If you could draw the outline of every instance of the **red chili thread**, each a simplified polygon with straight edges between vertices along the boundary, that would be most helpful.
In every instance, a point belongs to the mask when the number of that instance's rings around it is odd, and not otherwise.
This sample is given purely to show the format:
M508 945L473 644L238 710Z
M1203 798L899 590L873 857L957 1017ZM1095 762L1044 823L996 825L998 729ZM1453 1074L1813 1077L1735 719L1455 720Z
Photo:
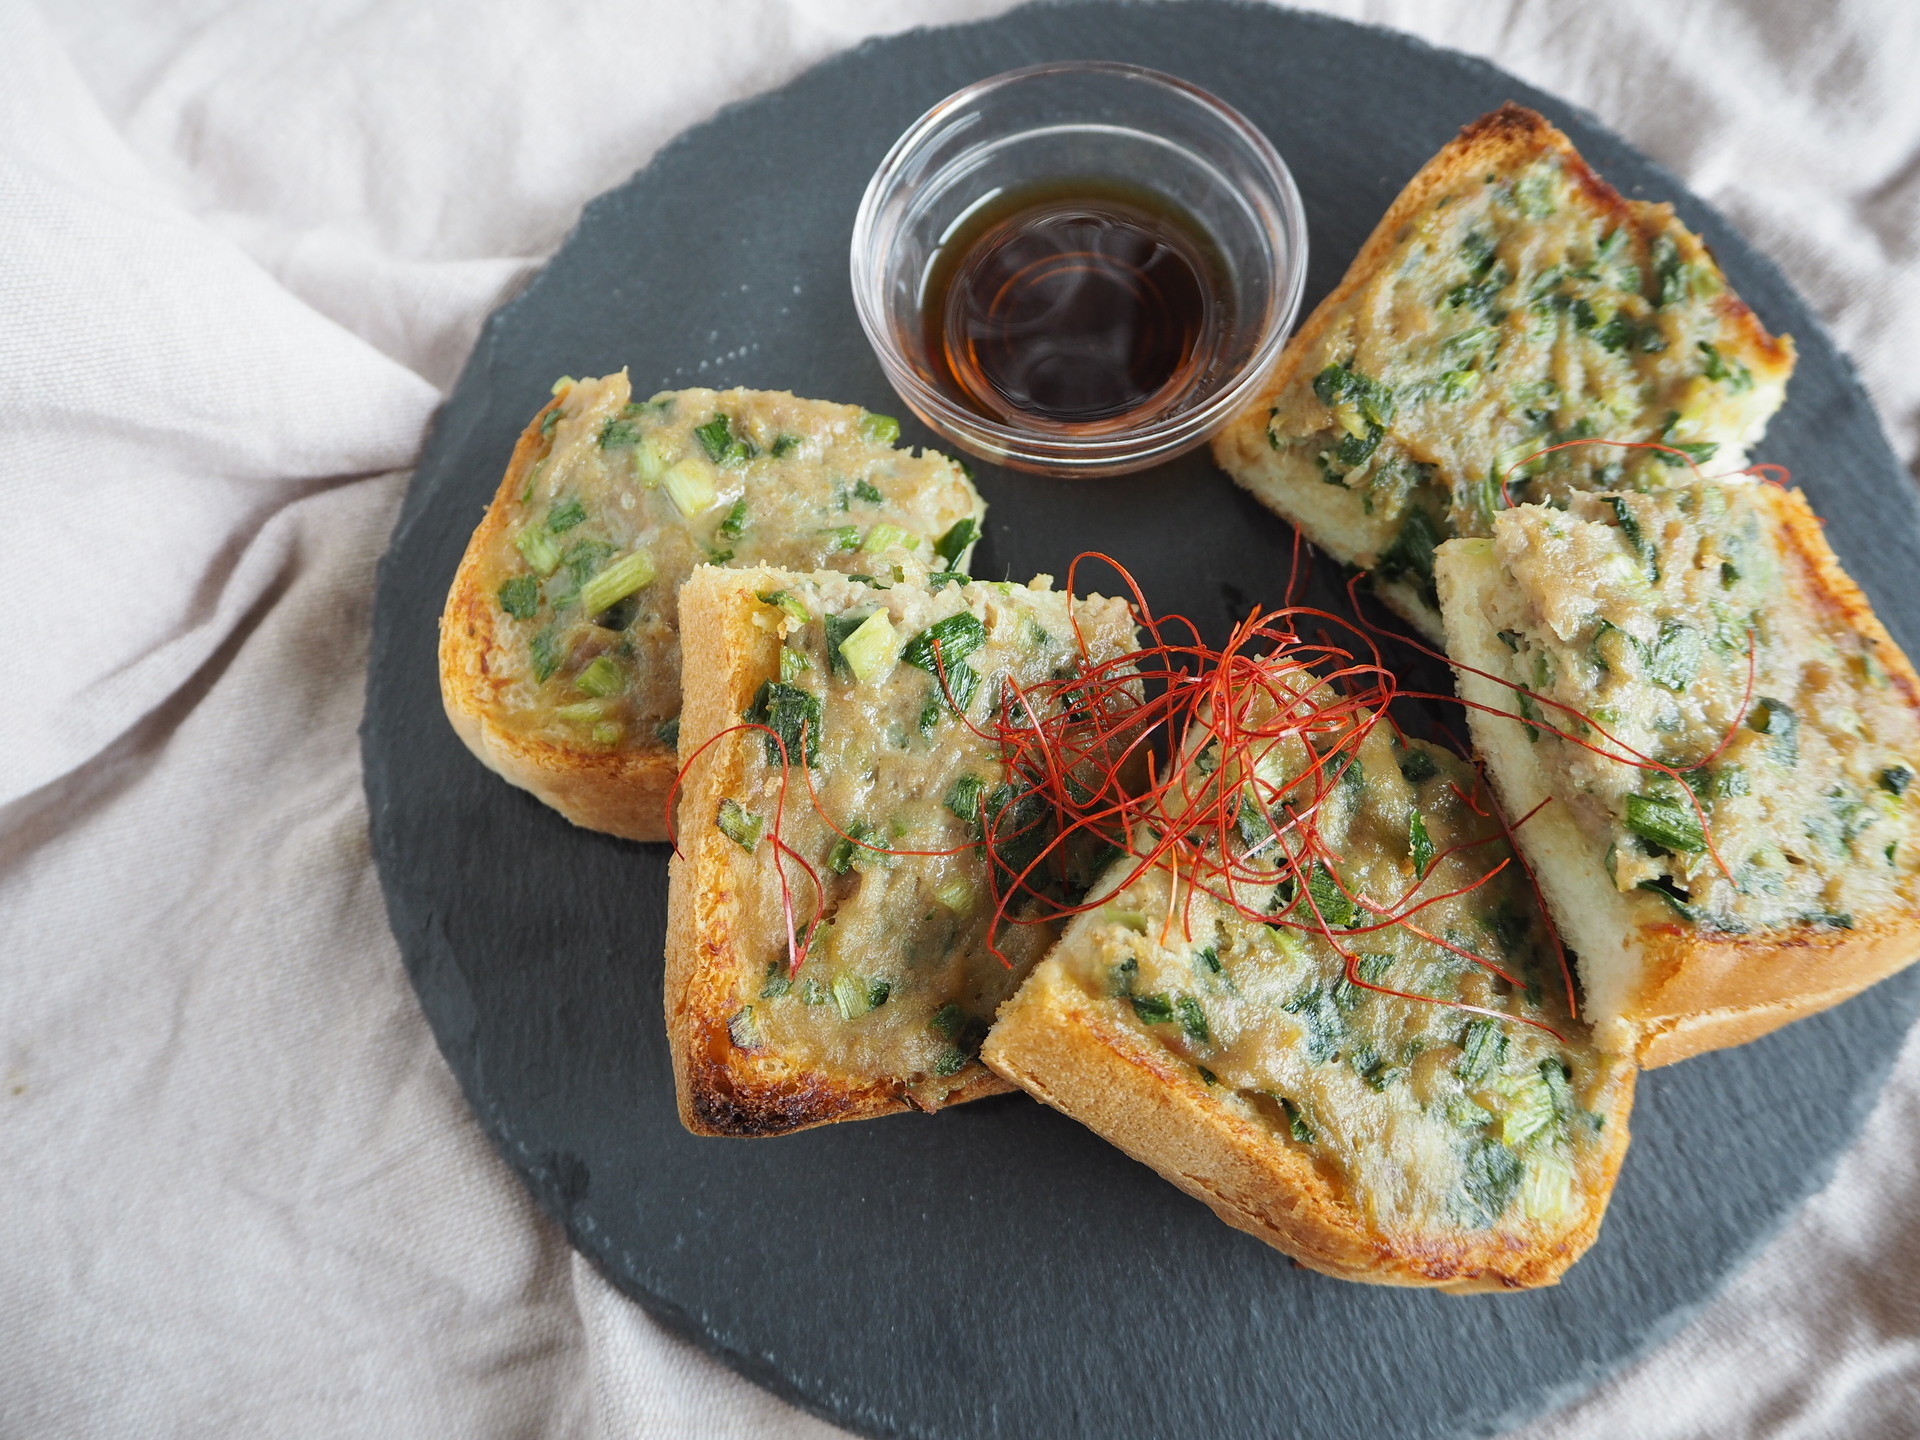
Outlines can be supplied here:
M1252 921L1319 934L1341 958L1350 984L1378 993L1557 1030L1529 1018L1366 981L1344 939L1391 928L1428 907L1484 886L1507 867L1505 860L1467 886L1418 900L1418 891L1446 857L1509 837L1506 828L1446 847L1391 906L1354 893L1337 872L1341 859L1321 831L1320 816L1375 724L1397 728L1388 708L1400 694L1365 623L1292 602L1305 553L1297 537L1287 605L1266 612L1251 608L1221 649L1209 648L1185 616L1156 617L1130 573L1110 556L1077 556L1068 571L1068 611L1080 660L1073 673L1024 687L1007 676L985 724L977 724L957 707L939 641L931 646L940 693L973 735L995 747L1011 797L992 814L984 791L976 804L977 839L938 849L896 848L856 838L827 815L803 763L809 803L835 837L882 855L939 856L983 850L993 903L987 948L1008 965L997 939L1003 925L1057 924L1096 907L1158 866L1171 877L1162 942L1178 915L1188 936L1195 897L1203 894ZM784 741L767 725L730 725L701 745L682 767L668 800L669 813L686 769L722 737L751 729L774 736L783 773L769 837L776 858L791 972L797 971L825 916L826 890L818 872L782 835L791 760ZM1120 575L1147 645L1095 662L1074 608L1081 562L1102 562ZM1071 853L1107 846L1133 861L1123 879L1094 899L1070 903L1046 888L1045 872L1064 879ZM1323 913L1310 883L1318 870L1371 924L1336 930ZM814 887L812 914L799 925L785 858L799 863ZM1517 985L1514 977L1482 955L1409 926L1414 934ZM1038 829L1046 833L1031 859L1016 868L1004 851ZM1260 767L1276 754L1292 757L1282 778L1272 780ZM1290 885L1293 899L1277 915L1268 899ZM1499 821L1462 792L1468 809ZM1569 1007L1577 1004L1563 960Z

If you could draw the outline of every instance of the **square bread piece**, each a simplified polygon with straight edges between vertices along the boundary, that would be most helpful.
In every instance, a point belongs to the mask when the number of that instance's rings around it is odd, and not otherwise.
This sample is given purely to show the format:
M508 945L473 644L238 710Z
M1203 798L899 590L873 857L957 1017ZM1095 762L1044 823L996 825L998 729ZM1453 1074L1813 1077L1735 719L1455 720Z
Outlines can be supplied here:
M625 371L602 378L563 382L521 435L500 488L470 542L451 587L441 625L439 661L444 709L463 741L482 763L584 827L638 840L666 839L665 801L677 769L675 738L681 706L678 588L699 563L883 572L895 561L964 569L985 508L961 465L941 455L893 448L898 423L851 406L804 400L782 392L685 390L634 403Z
M1789 339L1770 335L1727 285L1710 254L1667 205L1624 200L1588 167L1565 136L1534 112L1510 104L1467 127L1410 180L1334 289L1290 342L1263 397L1215 439L1215 458L1236 480L1341 562L1370 570L1380 596L1434 641L1442 634L1433 582L1433 548L1448 536L1486 536L1498 508L1584 489L1646 489L1688 476L1676 457L1587 445L1531 459L1550 446L1580 438L1670 444L1723 474L1738 470L1781 402L1794 357Z
M682 1121L696 1134L762 1136L912 1108L930 1111L1008 1088L975 1059L989 1019L1054 937L1050 926L994 922L993 883L979 838L985 818L1005 858L1022 867L1038 848L1050 810L1014 792L987 722L1010 680L1025 689L1131 653L1136 641L1127 604L1094 596L1072 604L1042 576L1031 585L899 582L885 589L838 574L699 568L681 592L686 672L681 748L689 760L678 809L678 849L671 863L665 1005ZM802 963L792 968L774 836L776 816ZM779 732L792 759L783 778L780 750L766 731L741 728L743 716ZM808 933L817 895L801 858L819 879L821 924ZM1089 858L1078 888L1094 879Z
M1401 747L1375 724L1319 814L1322 837L1339 863L1310 870L1307 882L1237 888L1233 907L1183 875L1177 897L1161 864L1079 917L999 1014L983 1053L991 1068L1094 1130L1244 1230L1316 1270L1348 1280L1465 1292L1551 1285L1594 1240L1625 1153L1635 1072L1622 1058L1602 1052L1568 1011L1562 974L1544 920L1470 766L1418 740ZM1341 949L1354 956L1363 982L1427 999L1387 995L1351 982ZM1273 823L1284 830L1285 799L1305 783L1281 779ZM1138 861L1120 859L1102 884L1119 885ZM1387 923L1358 902L1381 903L1408 923Z
M1577 951L1588 1003L1601 1038L1651 1067L1748 1040L1836 1003L1909 963L1920 949L1920 795L1909 791L1920 762L1920 681L1833 555L1800 492L1752 483L1701 482L1652 494L1574 497L1567 511L1531 505L1498 516L1491 540L1451 541L1439 550L1438 578L1452 660L1477 745L1510 815L1553 801L1518 832L1563 935Z

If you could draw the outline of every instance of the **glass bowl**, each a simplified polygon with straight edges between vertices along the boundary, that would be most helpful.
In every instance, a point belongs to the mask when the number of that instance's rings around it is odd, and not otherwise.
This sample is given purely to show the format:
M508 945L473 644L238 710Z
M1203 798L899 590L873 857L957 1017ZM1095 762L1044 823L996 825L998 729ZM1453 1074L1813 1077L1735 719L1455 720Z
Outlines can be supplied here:
M1017 469L1079 478L1121 474L1165 461L1205 441L1255 396L1297 317L1306 274L1307 242L1302 206L1289 170L1267 139L1236 111L1205 91L1174 77L1130 64L1086 61L1035 65L976 82L935 105L899 138L869 183L856 217L851 246L852 288L861 326L900 398L931 428L970 454ZM1004 194L1073 180L1150 191L1193 219L1218 253L1217 314L1185 379L1118 423L1065 423L1027 415L996 419L977 413L935 382L923 329L922 306L934 257L942 242L983 206Z

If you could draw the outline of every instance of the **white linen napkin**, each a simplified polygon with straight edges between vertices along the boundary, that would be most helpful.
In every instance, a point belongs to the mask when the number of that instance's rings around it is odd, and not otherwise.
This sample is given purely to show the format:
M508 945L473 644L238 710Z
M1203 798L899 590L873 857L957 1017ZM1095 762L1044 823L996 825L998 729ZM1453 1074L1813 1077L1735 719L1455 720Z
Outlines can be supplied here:
M998 12L1001 0L730 0L698 5L426 0L402 6L177 0L168 5L0 0L0 491L10 518L0 642L14 678L0 702L0 1435L824 1436L842 1433L764 1394L653 1324L569 1251L479 1135L429 1037L397 959L368 857L356 742L373 569L423 432L486 314L560 241L580 207L689 125L872 33ZM1854 357L1909 467L1920 444L1920 380L1903 343L1920 330L1920 6L1881 0L1831 7L1654 0L1328 0L1316 7L1479 53L1598 114L1716 204L1794 279ZM1833 1182L1694 1325L1568 1409L1523 1430L1527 1437L1911 1435L1920 1384L1920 1047L1911 1042L1877 1111Z

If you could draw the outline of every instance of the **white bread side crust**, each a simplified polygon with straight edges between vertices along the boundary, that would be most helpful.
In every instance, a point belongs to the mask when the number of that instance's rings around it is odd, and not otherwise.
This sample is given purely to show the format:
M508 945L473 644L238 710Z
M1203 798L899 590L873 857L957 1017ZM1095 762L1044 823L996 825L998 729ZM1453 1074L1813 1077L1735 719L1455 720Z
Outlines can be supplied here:
M1558 926L1577 956L1597 1042L1651 1068L1748 1041L1845 1000L1920 957L1920 916L1901 907L1856 917L1852 930L1810 925L1741 935L1701 931L1679 919L1655 896L1617 891L1600 853L1564 804L1552 803L1516 831ZM1507 676L1507 653L1488 618L1488 601L1505 579L1488 540L1452 540L1439 547L1436 572L1447 628L1447 645L1476 746L1507 814L1522 815L1554 794L1551 778L1512 711L1512 690L1486 675ZM1783 560L1809 592L1866 640L1907 706L1920 713L1920 678L1834 555L1801 492L1760 485L1755 493L1785 543Z
M1455 1294L1509 1291L1551 1285L1590 1247L1604 1218L1605 1202L1594 1205L1580 1227L1546 1247L1489 1231L1460 1232L1422 1247L1391 1242L1369 1227L1303 1150L1276 1143L1268 1127L1228 1109L1192 1070L1104 1018L1057 958L1094 919L1091 912L1081 917L999 1013L981 1054L988 1065L1042 1102L1078 1120L1213 1210L1219 1218L1324 1274L1363 1283L1436 1289ZM1607 1120L1603 1194L1609 1194L1627 1150L1633 1082L1629 1075Z
M1341 563L1369 570L1380 557L1352 540L1349 511L1356 502L1350 492L1323 483L1310 464L1274 450L1268 438L1268 418L1277 397L1300 381L1301 368L1353 297L1373 280L1398 246L1403 229L1435 199L1475 173L1516 169L1538 156L1554 151L1562 157L1569 177L1601 211L1646 230L1665 230L1671 206L1626 200L1585 163L1569 139L1536 112L1510 102L1466 126L1412 177L1370 234L1340 281L1290 339L1260 395L1212 441L1215 460L1233 479ZM1783 387L1795 360L1791 341L1771 334L1729 288L1714 303L1740 338L1733 350L1763 387ZM1430 639L1439 643L1444 633L1441 617L1412 584L1375 581L1376 594ZM1704 246L1693 240L1687 249L1706 259Z
M904 1084L807 1066L773 1048L744 1050L734 1045L728 1030L742 974L758 975L752 937L743 933L739 899L731 885L737 846L712 824L684 826L671 861L665 973L665 1010L679 1112L684 1127L698 1135L744 1137L779 1135L817 1126L918 1108ZM748 768L755 744L700 744L738 722L767 674L777 673L780 637L751 623L759 593L780 587L779 571L700 566L680 591L681 636L688 663L683 672L682 743L692 757L681 789L680 813L690 816L713 816L725 797L749 791ZM945 1095L943 1104L963 1103L1012 1088L992 1072L976 1067L961 1086Z
M501 483L456 572L440 622L439 661L442 701L450 724L476 758L508 782L529 792L578 826L638 841L667 840L666 800L678 767L675 750L650 736L635 746L604 752L560 745L508 730L492 720L503 709L499 697L514 681L496 672L506 648L496 640L497 605L480 580L496 536L512 522L510 510L543 446L542 421L561 402L557 396L536 414L521 433Z

